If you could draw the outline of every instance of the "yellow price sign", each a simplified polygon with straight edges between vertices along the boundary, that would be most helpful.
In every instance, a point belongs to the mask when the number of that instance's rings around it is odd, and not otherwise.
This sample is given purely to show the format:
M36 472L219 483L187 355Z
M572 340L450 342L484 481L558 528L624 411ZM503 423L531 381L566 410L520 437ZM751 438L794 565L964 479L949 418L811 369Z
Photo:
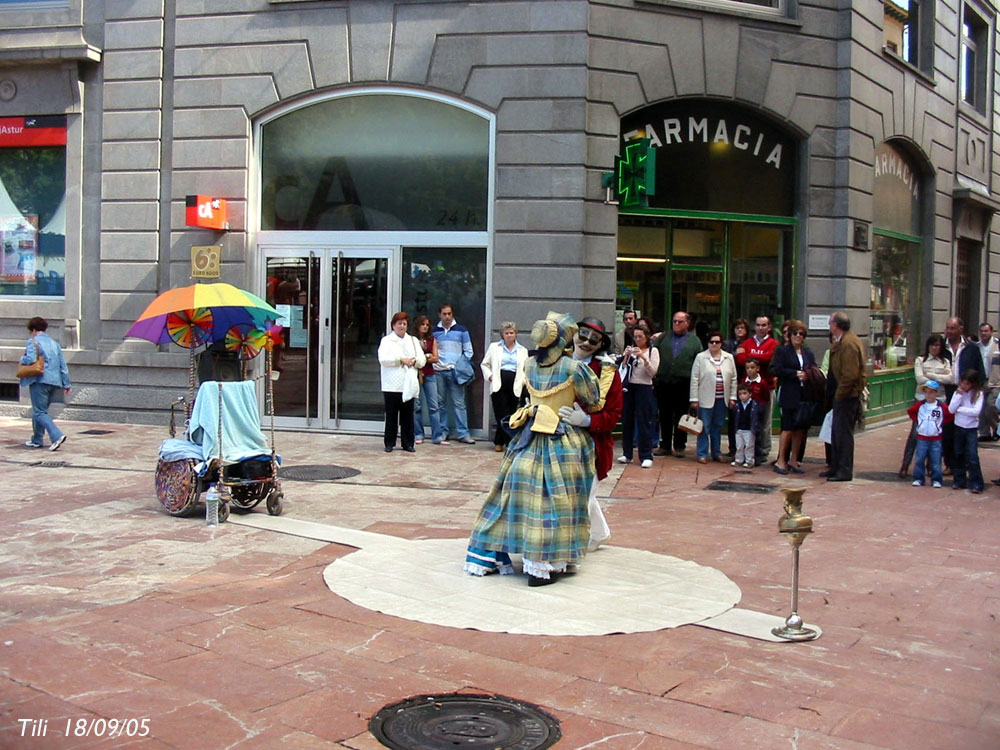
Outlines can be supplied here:
M222 245L211 245L207 246L191 246L191 278L219 278L221 274L221 259Z

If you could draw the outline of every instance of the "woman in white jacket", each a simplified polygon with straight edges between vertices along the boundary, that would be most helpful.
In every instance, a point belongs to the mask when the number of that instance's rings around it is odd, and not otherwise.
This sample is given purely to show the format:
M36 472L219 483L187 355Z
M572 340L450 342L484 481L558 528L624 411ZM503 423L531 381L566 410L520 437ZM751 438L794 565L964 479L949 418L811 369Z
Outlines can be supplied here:
M384 399L386 416L384 434L385 452L393 452L398 434L401 430L401 443L404 451L415 452L413 411L414 399L419 391L418 371L427 361L421 345L414 337L407 334L409 316L403 312L396 312L391 319L392 331L382 338L378 350L378 357L381 368L381 388Z
M528 349L517 342L517 327L513 321L504 321L500 326L502 337L500 341L491 343L487 349L480 365L485 381L490 384L491 398L496 426L494 441L496 452L503 451L511 438L503 428L501 423L502 419L511 415L521 404L525 378L524 367L528 357Z
M698 408L704 427L697 439L697 461L703 464L708 462L709 452L713 461L722 462L721 449L721 432L728 410L733 406L736 396L736 367L734 357L722 349L722 332L714 331L708 336L708 349L698 354L695 358L692 368L689 396L692 410Z

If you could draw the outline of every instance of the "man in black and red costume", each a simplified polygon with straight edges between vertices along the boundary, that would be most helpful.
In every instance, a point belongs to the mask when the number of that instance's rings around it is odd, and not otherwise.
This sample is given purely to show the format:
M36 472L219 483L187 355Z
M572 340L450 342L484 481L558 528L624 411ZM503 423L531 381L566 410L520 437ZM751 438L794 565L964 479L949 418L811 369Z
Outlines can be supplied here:
M585 317L579 323L579 329L573 341L573 358L586 363L597 376L600 388L600 399L597 405L585 410L577 402L571 407L562 407L559 411L560 417L571 424L588 428L594 441L596 450L596 478L590 491L589 508L591 524L589 549L594 550L610 537L610 532L597 498L599 481L605 478L613 464L614 444L612 433L622 414L623 402L622 383L614 360L608 355L611 339L602 321L592 317Z

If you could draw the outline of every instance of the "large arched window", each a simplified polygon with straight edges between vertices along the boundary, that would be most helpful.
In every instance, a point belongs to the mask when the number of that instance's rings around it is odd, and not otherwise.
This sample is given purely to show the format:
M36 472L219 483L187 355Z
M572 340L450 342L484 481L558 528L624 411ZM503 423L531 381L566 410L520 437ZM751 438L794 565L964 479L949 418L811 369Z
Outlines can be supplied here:
M871 355L876 368L909 365L922 350L920 326L920 277L922 258L921 174L912 158L896 145L886 141L875 149L873 204L873 245L871 291Z
M436 100L392 93L369 94L328 99L293 111L264 124L261 129L261 230L483 231L487 226L489 121L472 112Z

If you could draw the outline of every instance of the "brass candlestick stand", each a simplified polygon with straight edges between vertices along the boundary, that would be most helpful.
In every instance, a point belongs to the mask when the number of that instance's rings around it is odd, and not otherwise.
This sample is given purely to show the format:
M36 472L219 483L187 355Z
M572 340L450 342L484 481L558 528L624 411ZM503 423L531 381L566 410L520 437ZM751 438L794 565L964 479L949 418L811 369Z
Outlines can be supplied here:
M785 621L784 626L772 628L772 635L791 641L805 641L817 638L819 634L816 630L806 627L798 612L798 595L799 549L806 536L812 532L812 519L802 513L802 505L805 488L779 488L785 495L784 514L779 520L779 533L786 535L793 549L793 574L791 592L791 613Z

